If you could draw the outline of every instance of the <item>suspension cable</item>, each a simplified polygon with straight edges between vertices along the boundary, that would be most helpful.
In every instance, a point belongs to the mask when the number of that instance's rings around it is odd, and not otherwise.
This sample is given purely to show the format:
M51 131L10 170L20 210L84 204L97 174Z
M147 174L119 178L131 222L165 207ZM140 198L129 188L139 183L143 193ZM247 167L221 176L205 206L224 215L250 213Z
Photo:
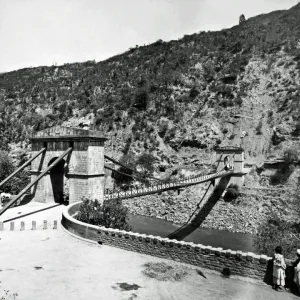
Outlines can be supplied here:
M133 171L131 172L136 173L140 175L144 176L144 174L135 170L132 169L124 164L123 164L120 162L106 155L104 155L105 158L111 161L116 164L121 166L127 169L128 170ZM164 182L164 180L150 176L151 175L147 175L147 177L157 181L161 181Z
M138 179L141 181L145 181L146 177L146 174L144 178L133 175L128 174L120 171L118 170L116 170L106 165L104 167L107 169L112 170L110 171L114 172L130 177Z
M150 179L166 183L172 181L170 180L165 180L159 179L155 177L149 175L145 175L140 172L134 170L122 163L106 155L104 155L105 158L111 161L116 164L121 166L127 169L128 170L132 171L132 172L140 175L145 176L150 180ZM212 163L208 166L208 168L212 166L216 161ZM223 154L223 152L222 151L221 158ZM132 175L126 174L128 176L128 175L130 176ZM220 161L219 159L218 164ZM123 173L121 174L125 174L126 173ZM116 171L115 169L114 171Z

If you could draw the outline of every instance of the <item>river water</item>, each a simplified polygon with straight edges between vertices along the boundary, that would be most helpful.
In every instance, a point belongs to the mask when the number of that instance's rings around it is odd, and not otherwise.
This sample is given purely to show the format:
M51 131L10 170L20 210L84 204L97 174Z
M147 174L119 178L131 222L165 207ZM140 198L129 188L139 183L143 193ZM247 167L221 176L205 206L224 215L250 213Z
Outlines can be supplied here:
M215 247L221 247L224 249L238 250L246 252L254 252L253 240L253 236L251 234L237 233L233 233L228 231L222 230L201 228L197 228L197 229L184 239L182 240L189 242L193 242L197 244L208 245ZM157 236L166 237L181 226L164 220L142 216L136 215L129 215L129 223L133 226L132 231L139 233Z

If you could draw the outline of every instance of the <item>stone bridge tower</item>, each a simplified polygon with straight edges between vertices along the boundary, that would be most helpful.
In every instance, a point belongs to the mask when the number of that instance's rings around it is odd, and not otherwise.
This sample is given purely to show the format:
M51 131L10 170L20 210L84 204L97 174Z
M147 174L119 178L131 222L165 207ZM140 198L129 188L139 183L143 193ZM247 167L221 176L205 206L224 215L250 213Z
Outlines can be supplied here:
M244 168L244 149L240 147L230 146L227 146L223 147L219 147L215 148L216 153L218 157L218 162L217 160L218 167L217 171L219 171L224 170L226 162L229 162L229 165L233 167L234 171L234 173L231 177L229 184L231 183L239 185L240 187L243 186L244 182L244 178L247 173Z
M80 201L84 196L93 199L99 199L102 203L104 196L104 144L105 138L100 132L66 127L57 126L39 132L31 138L33 156L43 148L47 148L44 154L40 156L32 162L31 171L31 179L32 181L56 159L65 152L68 148L72 147L72 151L64 157L65 158L51 170L34 186L32 191L35 201L46 203L47 202L54 202L59 203L63 202L64 194L69 193L69 203Z

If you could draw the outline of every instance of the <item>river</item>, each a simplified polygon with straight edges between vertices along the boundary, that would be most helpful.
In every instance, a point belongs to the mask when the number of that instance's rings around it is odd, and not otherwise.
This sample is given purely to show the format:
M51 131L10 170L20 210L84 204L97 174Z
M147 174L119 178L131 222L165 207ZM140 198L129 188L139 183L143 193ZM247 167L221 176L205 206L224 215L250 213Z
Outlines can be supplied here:
M238 250L246 252L254 252L255 250L253 244L253 237L251 234L237 233L233 233L228 231L222 230L202 228L197 228L195 231L182 240L189 242L193 242L197 244L208 245L215 247L221 247L224 249ZM181 226L164 220L142 216L136 215L129 215L129 223L133 226L132 231L139 233L157 236L166 237Z

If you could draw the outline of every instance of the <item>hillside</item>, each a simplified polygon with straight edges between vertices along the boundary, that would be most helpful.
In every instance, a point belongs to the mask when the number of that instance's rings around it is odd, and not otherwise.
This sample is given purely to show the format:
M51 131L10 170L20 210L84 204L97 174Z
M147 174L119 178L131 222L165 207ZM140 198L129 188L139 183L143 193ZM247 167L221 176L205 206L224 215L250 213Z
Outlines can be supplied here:
M182 170L183 174L214 160L212 150L215 145L240 145L245 148L247 164L261 167L265 161L282 158L284 150L299 147L300 123L300 39L300 3L290 9L257 16L229 29L213 32L201 32L168 42L159 41L146 46L138 46L102 62L91 61L60 66L29 68L0 74L0 117L1 150L8 150L18 159L30 152L28 137L39 130L60 124L100 130L107 134L106 153L118 158L129 152L138 155L149 151L155 158L155 171L157 176L166 177L165 170Z

